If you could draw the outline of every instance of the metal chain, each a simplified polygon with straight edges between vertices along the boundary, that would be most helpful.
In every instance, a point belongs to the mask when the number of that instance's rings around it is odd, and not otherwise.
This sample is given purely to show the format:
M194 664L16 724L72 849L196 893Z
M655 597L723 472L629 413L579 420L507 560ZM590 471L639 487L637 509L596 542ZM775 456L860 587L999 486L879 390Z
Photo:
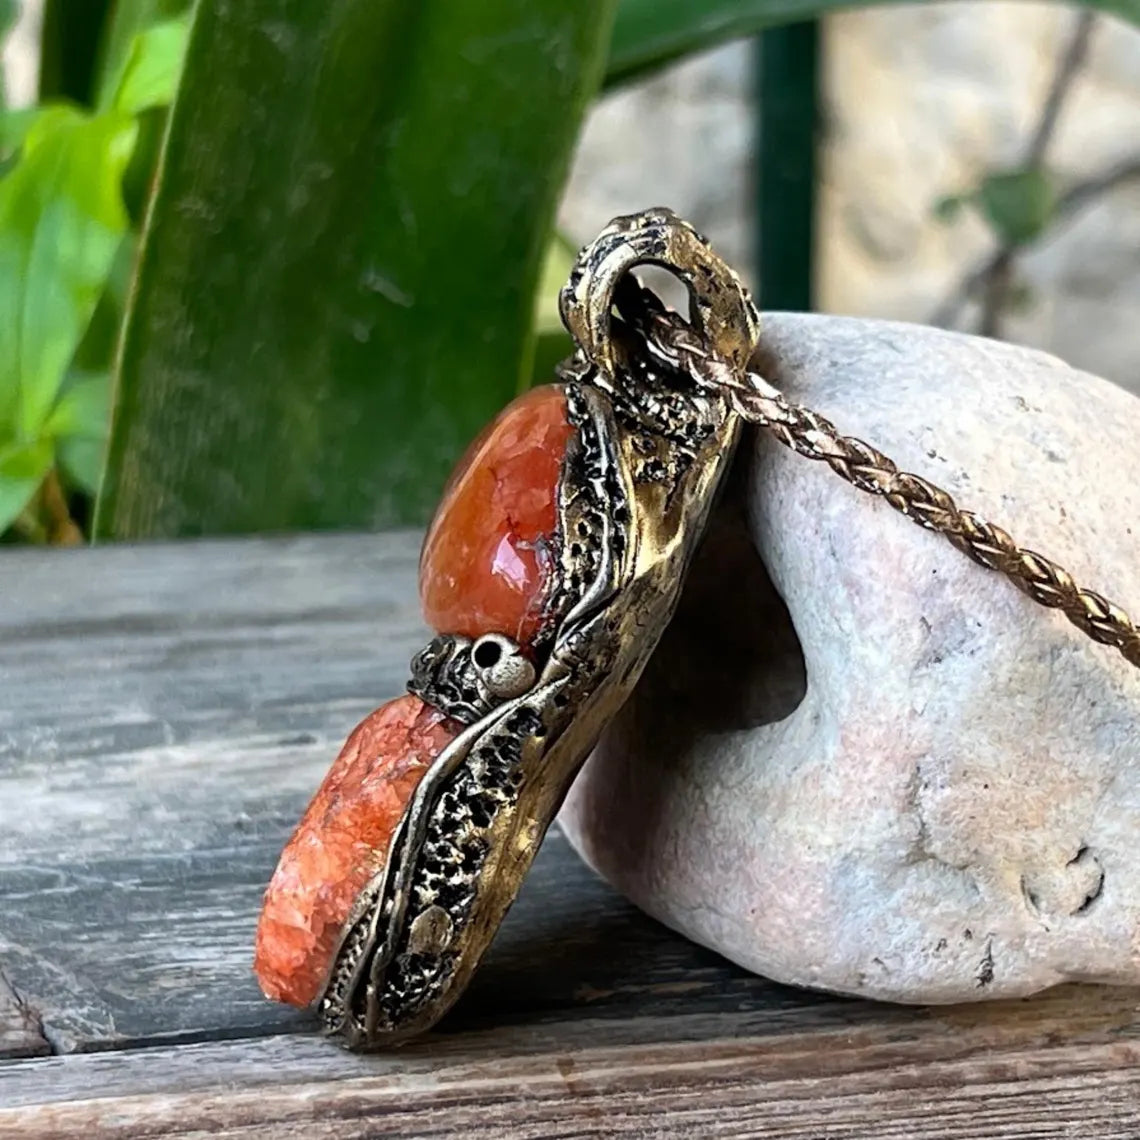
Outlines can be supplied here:
M859 490L880 497L919 526L940 534L984 568L999 572L1041 606L1061 610L1070 621L1093 640L1116 648L1132 665L1140 668L1140 632L1124 609L1097 592L1078 585L1068 571L1046 556L1018 545L1008 532L971 511L959 508L950 494L922 477L899 469L889 457L860 439L842 435L828 419L787 399L781 392L753 371L740 378L708 351L692 328L666 309L645 289L636 300L628 291L621 301L621 312L653 352L666 356L705 386L729 390L736 410L746 421L766 428L780 443L807 459L825 462L838 475Z

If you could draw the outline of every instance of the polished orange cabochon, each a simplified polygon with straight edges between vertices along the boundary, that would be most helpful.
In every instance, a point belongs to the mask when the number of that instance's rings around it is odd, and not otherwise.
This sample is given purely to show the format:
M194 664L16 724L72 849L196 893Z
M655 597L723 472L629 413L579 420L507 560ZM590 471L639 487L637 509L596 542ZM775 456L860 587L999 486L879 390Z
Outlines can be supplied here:
M271 998L299 1006L310 1005L323 989L343 927L359 891L384 864L391 839L406 806L427 768L462 728L412 695L397 698L370 715L354 730L315 795L285 849L267 890L257 932L254 968L263 992Z
M502 633L524 644L532 641L542 622L556 571L557 496L562 464L573 428L568 419L565 393L557 385L535 388L509 405L470 447L450 480L427 535L420 564L420 593L425 619L437 632L477 637L487 633Z

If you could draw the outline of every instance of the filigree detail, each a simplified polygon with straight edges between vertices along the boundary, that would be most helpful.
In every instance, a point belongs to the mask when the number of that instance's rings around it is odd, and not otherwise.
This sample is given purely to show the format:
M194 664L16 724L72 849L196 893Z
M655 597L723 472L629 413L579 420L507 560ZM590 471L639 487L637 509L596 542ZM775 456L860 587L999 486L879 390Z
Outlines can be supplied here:
M535 666L514 641L502 635L490 634L475 640L455 635L439 635L413 657L407 690L462 724L474 724L508 700L520 695L534 684Z
M474 724L491 711L491 705L486 699L477 681L475 667L471 657L472 642L469 638L451 635L439 635L413 657L410 665L411 677L407 685L408 691L462 723Z

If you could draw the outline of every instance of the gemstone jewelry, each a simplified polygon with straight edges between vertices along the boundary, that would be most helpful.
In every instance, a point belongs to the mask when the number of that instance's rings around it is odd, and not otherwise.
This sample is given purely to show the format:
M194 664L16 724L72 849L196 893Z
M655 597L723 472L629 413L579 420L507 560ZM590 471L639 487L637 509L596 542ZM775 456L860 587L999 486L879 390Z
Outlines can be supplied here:
M449 483L426 537L419 570L422 610L438 634L412 661L409 692L372 713L350 736L286 847L267 891L257 934L255 970L267 997L317 1009L326 1030L353 1048L384 1047L430 1028L460 995L507 911L570 784L606 725L627 698L667 624L745 421L761 425L802 456L827 462L840 476L946 538L982 565L1002 572L1037 602L1063 611L1082 630L1140 666L1140 636L1124 611L973 513L959 509L948 494L781 395L748 368L758 340L758 315L738 278L687 223L661 209L616 220L580 253L560 302L578 351L559 368L559 383L530 391L510 405L470 448ZM688 287L691 313L687 323L636 282L629 270L645 262L664 266Z

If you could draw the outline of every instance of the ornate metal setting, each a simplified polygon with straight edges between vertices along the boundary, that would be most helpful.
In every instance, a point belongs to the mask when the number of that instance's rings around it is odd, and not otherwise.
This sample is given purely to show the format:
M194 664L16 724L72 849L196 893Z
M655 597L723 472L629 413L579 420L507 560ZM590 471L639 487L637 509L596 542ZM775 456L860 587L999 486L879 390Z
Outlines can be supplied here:
M392 841L388 863L359 896L349 918L319 1007L325 1027L354 1049L387 1045L429 1028L459 996L511 903L565 792L604 727L630 693L675 607L685 571L732 455L740 429L730 390L707 385L666 355L638 351L639 327L653 315L624 284L631 266L650 259L674 269L691 290L699 337L711 339L742 372L756 337L757 317L739 280L690 227L665 210L614 223L580 257L562 304L568 326L579 336L579 352L561 368L574 435L563 463L558 491L558 576L548 636L527 656L506 637L437 637L413 660L410 690L468 726L437 759L419 784Z
M476 723L506 701L522 695L534 685L537 674L534 664L511 639L499 634L490 634L476 640L454 635L438 635L412 659L408 690L456 720L468 725Z

